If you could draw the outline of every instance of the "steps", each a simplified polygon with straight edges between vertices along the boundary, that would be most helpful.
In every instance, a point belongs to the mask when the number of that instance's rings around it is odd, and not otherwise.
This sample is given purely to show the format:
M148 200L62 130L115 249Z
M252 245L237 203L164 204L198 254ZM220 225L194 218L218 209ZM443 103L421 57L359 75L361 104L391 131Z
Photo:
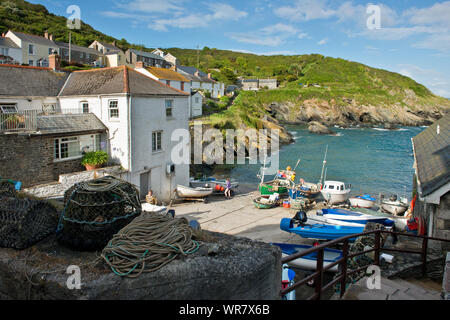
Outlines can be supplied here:
M401 279L390 280L383 277L381 279L381 289L367 289L367 278L362 279L348 289L342 300L441 300L441 293L430 288L426 288Z

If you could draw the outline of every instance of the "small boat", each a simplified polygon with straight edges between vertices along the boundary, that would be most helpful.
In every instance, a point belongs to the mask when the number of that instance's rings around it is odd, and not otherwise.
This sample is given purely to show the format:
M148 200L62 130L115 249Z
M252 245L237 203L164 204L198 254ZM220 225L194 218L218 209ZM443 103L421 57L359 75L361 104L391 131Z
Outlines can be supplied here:
M321 192L325 200L330 204L336 204L341 203L346 201L351 190L349 185L345 185L343 182L333 181L325 181L324 186Z
M253 200L253 202L256 208L261 209L270 209L279 206L278 200L276 199L272 199L268 196L260 196Z
M386 199L382 199L380 205L383 210L387 212L396 216L400 216L404 214L407 210L409 206L409 204L407 198L402 198L398 199L396 195L392 195L389 199L385 200Z
M410 217L402 216L395 216L391 215L391 214L364 208L350 208L351 211L357 211L362 213L371 215L375 216L379 216L388 218L394 221L396 230L401 231L405 231L407 226L407 223L410 219Z
M167 211L167 207L163 206L159 206L147 203L143 203L141 206L143 211L145 212L158 213L164 213Z
M320 194L320 187L316 184L305 182L302 183L288 189L289 194L290 198L294 200L300 198L305 198L313 200L317 198Z
M364 232L364 226L358 227L348 226L344 226L321 224L299 224L295 228L295 220L287 218L283 218L280 223L280 229L284 231L300 235L301 237L306 238L322 240L332 240L347 236L354 234L358 234ZM354 238L350 238L349 241L354 241L356 237Z
M176 191L178 196L181 198L204 198L213 193L213 189L211 188L203 188L201 187L193 188L180 185L177 185Z
M394 225L394 221L387 217L368 215L363 213L352 211L341 209L322 209L322 213L325 217L330 219L337 220L365 225L369 222L377 223L382 224L385 226L391 227Z
M354 197L350 197L349 200L350 204L352 207L361 208L370 208L374 207L376 202L376 198L369 196L371 195L365 194L363 195L359 195Z
M259 186L259 191L261 195L271 195L275 193L277 193L280 195L284 195L288 193L288 188L290 187L290 183L288 180L280 179L276 179L274 180L269 182L261 183Z
M216 189L217 184L218 185L225 188L226 186L226 180L219 180L215 178L194 179L190 178L190 187L196 188L197 187L210 188ZM231 182L231 189L233 189L238 188L239 184L236 182Z
M301 269L308 270L316 270L317 260L317 252L314 252L292 261L288 263L291 266L297 267ZM281 248L283 258L309 249L314 246L308 245L289 244L281 243L273 243L271 244ZM323 266L325 267L337 261L342 258L342 251L334 249L326 248L324 250L324 262ZM327 271L338 272L338 265L336 265Z
M328 218L322 214L321 210L319 215L317 212L316 215L311 215L307 217L307 220L309 224L324 224L335 225L344 226L361 227L361 223L347 222L345 221Z

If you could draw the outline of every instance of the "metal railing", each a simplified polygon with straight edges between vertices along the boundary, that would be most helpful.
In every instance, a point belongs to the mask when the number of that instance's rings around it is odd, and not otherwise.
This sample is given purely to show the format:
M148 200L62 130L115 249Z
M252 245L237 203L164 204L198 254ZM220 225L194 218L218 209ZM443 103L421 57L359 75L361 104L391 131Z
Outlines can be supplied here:
M450 242L450 240L425 236L421 236L390 231L380 230L376 230L358 234L354 234L331 241L290 256L283 258L281 264L287 264L292 261L312 253L317 253L317 257L316 272L295 283L291 286L279 292L281 297L314 279L314 285L315 293L306 300L320 300L323 292L338 282L340 282L340 297L342 298L346 291L347 277L352 274L367 269L370 265L365 266L352 270L348 270L348 259L371 252L375 252L374 257L374 265L380 266L380 255L381 251L399 252L413 254L420 254L422 263L422 275L425 276L427 271L426 266L427 261L428 241L433 240L445 242ZM381 248L381 233L411 237L422 238L422 246L420 251L402 249L386 248ZM372 234L375 236L375 243L374 248L349 255L349 239ZM342 258L324 267L324 249L341 243L343 244L342 253ZM330 282L324 285L323 282L323 273L337 265L340 265L340 275Z
M21 111L13 113L0 113L0 132L8 132L29 131L33 131L37 129L37 122L38 110L24 110L26 111Z

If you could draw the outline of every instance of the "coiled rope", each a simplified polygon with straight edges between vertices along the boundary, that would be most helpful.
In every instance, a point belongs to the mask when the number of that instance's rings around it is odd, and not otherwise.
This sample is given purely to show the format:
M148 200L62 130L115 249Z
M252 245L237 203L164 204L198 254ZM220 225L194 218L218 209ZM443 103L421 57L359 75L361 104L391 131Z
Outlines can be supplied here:
M136 278L144 272L149 272L156 271L175 259L181 254L185 255L195 253L199 248L199 243L192 239L192 230L186 218L173 218L169 215L164 215L156 213L144 213L118 232L103 250L101 256L116 275Z

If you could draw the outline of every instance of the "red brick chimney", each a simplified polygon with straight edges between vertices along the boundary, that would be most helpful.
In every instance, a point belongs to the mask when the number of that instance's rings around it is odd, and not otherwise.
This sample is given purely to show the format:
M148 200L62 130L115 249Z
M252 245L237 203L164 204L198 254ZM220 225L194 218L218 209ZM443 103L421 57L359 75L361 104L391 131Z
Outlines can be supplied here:
M46 39L49 39L49 35L48 31L45 31L44 36Z
M143 61L139 61L135 63L135 68L144 68L144 62Z
M49 68L56 71L60 70L61 61L61 57L57 54L51 54L49 57Z
M53 41L53 34L50 34L49 36L49 40Z

